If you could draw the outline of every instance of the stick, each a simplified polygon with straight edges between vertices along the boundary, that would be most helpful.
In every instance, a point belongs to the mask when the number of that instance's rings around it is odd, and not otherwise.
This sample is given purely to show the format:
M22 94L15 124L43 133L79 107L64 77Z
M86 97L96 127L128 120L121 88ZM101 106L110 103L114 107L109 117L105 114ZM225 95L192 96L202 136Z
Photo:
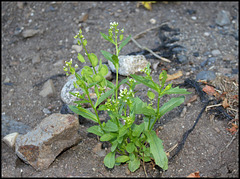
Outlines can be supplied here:
M131 37L131 39L137 46L143 50L146 50L152 54L159 59L164 61L167 62L171 62L171 61L165 58L158 55L151 50L146 47L142 47L138 42L135 41L137 40L133 40L135 39Z

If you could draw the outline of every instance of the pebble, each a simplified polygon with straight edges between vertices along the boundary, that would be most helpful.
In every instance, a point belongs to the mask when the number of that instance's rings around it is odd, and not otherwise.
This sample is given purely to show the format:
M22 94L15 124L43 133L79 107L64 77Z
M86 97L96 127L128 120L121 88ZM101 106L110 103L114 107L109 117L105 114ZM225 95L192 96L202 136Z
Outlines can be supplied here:
M72 49L79 53L82 49L82 46L76 45L72 45Z
M177 55L178 60L181 64L185 64L189 61L188 60L187 56L183 55Z
M217 17L215 21L216 24L220 26L229 25L231 23L230 18L230 12L228 11L222 10L218 12Z
M216 77L215 73L212 71L203 71L199 72L196 76L196 81L201 80L205 80L210 81L215 79Z
M156 24L156 20L153 18L151 19L150 20L151 25L152 24Z
M40 95L43 97L50 97L55 95L55 91L56 91L52 81L50 78L48 81L44 83L43 87L39 94Z
M63 104L60 111L61 114L74 114L72 110L69 108L67 104Z
M236 59L234 55L228 54L230 55L225 55L223 58L224 61L234 61Z
M9 83L10 81L9 77L7 75L4 81L4 83Z
M11 148L14 150L15 149L15 145L16 139L19 134L20 133L15 132L10 134L9 134L5 136L2 140Z
M194 52L193 55L195 57L199 57L199 52Z
M40 30L30 29L26 30L25 29L22 33L23 37L25 38L32 37L40 32Z
M51 111L49 109L45 108L43 108L43 113L46 114L51 114Z
M106 150L104 149L102 149L102 143L100 143L96 144L96 145L92 150L94 153L101 157L105 156L106 154Z
M216 50L212 50L211 53L213 56L217 56L222 54L221 53L217 48Z
M33 57L32 62L34 64L40 63L41 59L40 60L40 56L41 55L37 54Z
M192 16L191 19L193 20L197 20L197 17L196 16Z
M209 35L210 37L210 33L208 32L204 32L204 36L208 37Z

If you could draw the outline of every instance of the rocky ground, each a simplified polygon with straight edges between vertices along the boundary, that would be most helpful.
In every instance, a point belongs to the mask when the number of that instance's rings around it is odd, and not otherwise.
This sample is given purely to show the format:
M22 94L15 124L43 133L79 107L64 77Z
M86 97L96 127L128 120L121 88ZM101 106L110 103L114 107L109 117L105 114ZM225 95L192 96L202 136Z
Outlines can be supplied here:
M152 5L152 11L148 10L142 6L137 7L137 2L98 2L84 1L77 2L1 2L2 14L1 18L2 28L1 70L2 126L1 137L16 131L23 134L36 126L44 118L53 113L59 113L62 107L61 92L62 88L67 81L67 77L63 75L64 60L68 61L72 58L79 66L80 70L82 66L77 59L77 51L82 50L77 46L77 41L73 38L81 28L88 42L88 51L94 53L106 62L100 50L114 52L112 46L101 38L99 32L107 33L109 23L115 21L119 22L119 27L125 29L125 33L134 36L150 28L166 24L173 29L179 29L179 33L174 35L169 32L165 34L169 37L176 37L180 39L174 43L183 46L175 49L176 54L170 57L170 63L157 59L146 53L146 58L153 64L159 64L154 66L152 75L156 82L161 69L166 69L170 75L182 70L183 75L171 82L178 85L188 78L214 80L221 76L227 77L228 86L234 84L232 94L238 100L238 56L239 29L238 2L158 2ZM195 128L189 135L182 150L169 164L169 169L162 173L150 163L146 163L146 172L149 177L186 177L191 173L199 171L201 177L239 177L239 141L238 130L232 133L228 130L229 124L238 126L238 104L234 103L231 110L225 110L236 122L232 122L222 113L214 116L209 111L203 113ZM116 166L110 171L103 164L104 154L96 137L87 133L86 129L93 124L87 120L82 120L80 127L82 139L79 144L61 153L47 170L39 171L19 160L12 150L3 142L1 150L2 177L95 177L146 177L143 167L133 173L128 172L127 165ZM162 140L166 151L182 140L182 134L192 127L203 106L200 98L194 87L189 87L190 95L186 95L186 101L197 95L196 100L189 105L183 104L162 118L162 122L155 125L159 136ZM159 28L154 28L136 39L138 43L150 49L158 47L161 43L159 36ZM142 50L131 41L120 53L124 55ZM140 85L138 95L146 99L146 89ZM50 88L52 94L46 97L46 88ZM52 76L52 83L43 83ZM171 98L165 97L163 101Z

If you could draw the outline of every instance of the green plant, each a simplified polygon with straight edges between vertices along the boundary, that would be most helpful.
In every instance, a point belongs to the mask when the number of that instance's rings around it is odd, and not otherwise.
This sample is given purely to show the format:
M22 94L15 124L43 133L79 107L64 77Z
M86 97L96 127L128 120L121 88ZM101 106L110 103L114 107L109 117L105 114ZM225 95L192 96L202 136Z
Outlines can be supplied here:
M159 76L159 84L154 82L150 74L151 72L149 65L144 69L145 76L139 76L134 74L118 83L118 75L119 61L118 57L121 50L130 40L131 36L129 36L123 41L123 34L124 30L117 29L118 23L110 23L110 28L107 35L100 32L101 36L106 40L115 45L116 53L112 54L103 50L101 51L104 57L112 62L116 69L116 85L104 78L108 71L107 66L102 64L102 59L98 60L97 56L93 53L88 53L86 48L87 41L82 34L81 29L75 37L79 39L77 44L82 45L91 64L92 68L88 66L84 66L80 75L75 72L77 65L73 68L71 59L64 67L64 71L75 74L76 78L74 85L77 89L79 87L83 90L83 94L75 93L70 93L80 99L75 101L76 105L69 105L70 109L74 112L99 124L91 127L86 131L100 136L100 141L107 141L111 143L111 151L104 157L104 163L106 167L111 168L122 163L128 163L129 170L132 172L136 171L140 166L140 161L148 162L152 160L164 170L168 170L168 159L164 150L162 142L153 129L154 124L166 113L184 102L184 96L177 97L171 99L160 107L160 99L163 95L170 94L190 94L186 90L178 87L172 88L172 84L168 84L165 88L165 82L167 78L167 74L164 70ZM152 89L147 92L150 103L144 102L139 98L135 96L136 92L134 90L135 86L141 83ZM106 122L100 122L97 111L106 110L111 119ZM139 125L134 123L136 114L144 114L144 122ZM88 89L94 87L97 98L95 102L90 98ZM82 107L82 103L90 103L94 113ZM79 52L78 56L79 62L85 63L85 58ZM153 101L157 93L157 108L153 108ZM129 87L119 91L121 84L125 84ZM97 70L97 65L99 65ZM106 102L102 104L105 100Z

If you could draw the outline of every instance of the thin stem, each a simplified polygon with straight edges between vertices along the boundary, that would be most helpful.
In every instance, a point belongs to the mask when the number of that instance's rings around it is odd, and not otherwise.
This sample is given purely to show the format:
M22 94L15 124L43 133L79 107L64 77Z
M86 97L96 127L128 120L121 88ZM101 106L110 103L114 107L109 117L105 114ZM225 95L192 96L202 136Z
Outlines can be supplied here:
M157 112L156 116L155 114L156 118L151 127L150 128L151 131L154 125L158 119L159 114L160 100L160 96L158 93L158 99L157 108ZM149 120L150 122L150 119Z

